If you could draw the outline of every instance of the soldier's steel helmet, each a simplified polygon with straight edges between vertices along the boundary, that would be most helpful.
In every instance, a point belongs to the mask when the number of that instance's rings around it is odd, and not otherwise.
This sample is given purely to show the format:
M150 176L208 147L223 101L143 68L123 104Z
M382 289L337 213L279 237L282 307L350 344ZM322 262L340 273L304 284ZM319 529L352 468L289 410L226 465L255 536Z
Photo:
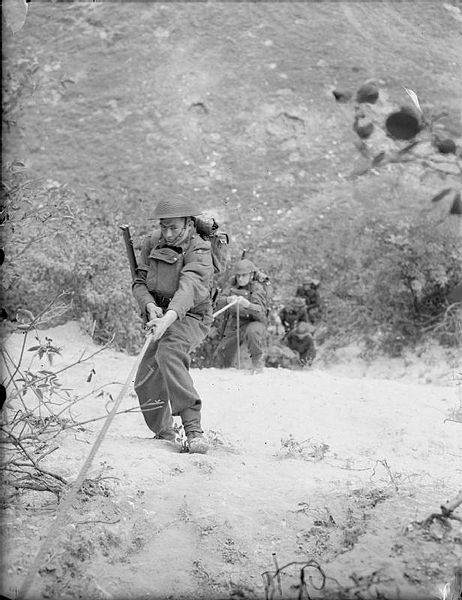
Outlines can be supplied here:
M236 263L234 270L234 272L236 275L252 273L252 272L256 271L256 267L255 266L251 261L247 259L243 259Z
M200 215L202 211L191 200L179 197L181 198L163 199L159 201L154 211L154 219L180 218Z
M303 284L306 285L314 285L312 286L318 287L320 283L320 280L309 276L306 276L303 280Z

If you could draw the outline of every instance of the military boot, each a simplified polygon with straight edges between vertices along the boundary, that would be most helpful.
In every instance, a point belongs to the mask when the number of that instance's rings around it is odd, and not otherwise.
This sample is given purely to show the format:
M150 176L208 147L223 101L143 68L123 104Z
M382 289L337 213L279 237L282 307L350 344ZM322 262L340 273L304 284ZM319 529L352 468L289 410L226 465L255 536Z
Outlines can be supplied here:
M206 454L209 448L209 445L206 440L203 434L198 432L191 432L187 434L187 438L189 450L190 453Z
M262 373L264 365L263 356L261 355L257 357L252 357L252 372L255 373Z

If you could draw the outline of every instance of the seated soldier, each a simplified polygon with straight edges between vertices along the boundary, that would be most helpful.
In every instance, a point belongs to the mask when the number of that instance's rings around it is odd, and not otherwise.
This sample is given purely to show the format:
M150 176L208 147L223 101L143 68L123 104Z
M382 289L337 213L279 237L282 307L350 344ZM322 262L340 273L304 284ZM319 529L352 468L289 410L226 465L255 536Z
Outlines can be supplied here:
M247 342L252 362L253 369L259 373L263 368L263 356L267 333L266 326L268 304L265 280L258 276L256 266L245 258L235 265L232 277L223 291L222 295L217 304L218 308L237 299L239 301L229 308L224 318L223 338L218 347L216 353L220 363L225 367L232 367L237 349L237 310L239 310L239 334L240 344Z
M304 321L299 321L291 331L287 335L286 339L288 347L293 351L299 353L299 361L302 366L311 365L316 355L316 352L313 339L311 335L311 329L310 324Z
M306 277L301 285L296 289L296 296L304 299L308 313L309 321L313 324L321 319L321 298L318 289L320 284L319 280L310 277Z
M300 321L308 322L309 318L304 299L299 297L293 297L288 301L287 305L283 307L279 314L282 324L285 330L286 334Z

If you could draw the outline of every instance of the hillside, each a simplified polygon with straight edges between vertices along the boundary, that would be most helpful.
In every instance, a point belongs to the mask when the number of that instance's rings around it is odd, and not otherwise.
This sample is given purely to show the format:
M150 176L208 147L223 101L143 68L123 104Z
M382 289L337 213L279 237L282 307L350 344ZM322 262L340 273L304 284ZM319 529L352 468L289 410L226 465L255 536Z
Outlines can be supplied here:
M448 110L448 126L451 134L461 137L460 21L449 3L378 2L258 3L30 3L25 28L6 40L4 66L24 71L32 66L31 96L26 93L16 125L4 134L6 157L22 158L36 175L68 183L103 207L112 207L120 218L140 225L152 209L154 199L182 188L204 200L206 205L219 211L234 234L258 236L260 226L271 222L275 231L280 213L302 205L310 218L310 203L328 187L340 187L356 162L351 107L336 104L331 91L337 87L355 91L363 81L373 78L380 84L385 99L398 103L406 101L403 85L413 89L425 104Z
M461 185L461 1L173 2L46 2L30 1L24 26L13 35L3 20L3 176L2 241L7 254L2 269L3 380L14 399L2 409L3 440L10 426L27 447L5 441L5 475L22 478L23 487L3 486L1 594L15 599L69 485L75 480L143 342L142 328L130 291L130 276L118 225L131 224L136 248L153 223L148 220L157 200L181 192L198 199L230 234L233 260L244 251L270 276L274 287L273 314L290 298L304 273L320 278L323 314L314 334L319 354L310 369L269 369L254 376L244 369L194 368L193 377L204 400L203 425L212 448L208 455L177 454L151 438L142 421L131 387L112 426L32 588L31 598L113 600L313 599L390 600L456 598L454 569L462 563L460 504L443 519L439 511L461 494L460 302L449 297L462 278L461 214L448 210ZM355 90L370 79L379 87L379 102L366 107L382 125L387 112L411 101L403 88L414 89L427 116L444 111L437 130L455 142L456 151L437 158L447 173L430 168L427 161L371 163L385 146L413 155L377 126L367 154L353 129ZM26 340L20 319L41 314L54 297L53 318ZM36 357L37 346L52 349L53 365ZM345 103L335 101L333 89L350 91L354 98ZM437 203L430 200L446 185L455 188ZM435 153L433 141L424 138L420 149ZM310 561L304 582L299 570Z

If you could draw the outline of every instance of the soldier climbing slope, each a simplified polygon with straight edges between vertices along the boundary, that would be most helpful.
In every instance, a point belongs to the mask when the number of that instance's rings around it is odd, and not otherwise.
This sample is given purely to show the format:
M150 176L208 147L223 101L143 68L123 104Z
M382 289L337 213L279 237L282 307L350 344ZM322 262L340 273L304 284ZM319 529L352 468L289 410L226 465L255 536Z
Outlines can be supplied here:
M280 318L285 331L287 333L300 321L308 322L309 318L304 298L298 297L292 297L286 304L279 313Z
M237 316L237 310L239 310L239 343L247 343L254 371L258 372L262 371L264 363L263 357L267 334L266 325L268 306L268 300L267 285L264 279L250 260L244 259L237 262L233 270L233 275L223 291L222 296L217 303L218 307L234 300L239 299L237 303L230 308L224 319L222 339L217 348L216 354L219 366L232 367L237 350L238 335Z
M307 277L303 280L302 285L297 287L295 296L304 299L308 313L309 320L313 325L321 319L322 308L321 299L318 288L321 282L315 278Z
M311 330L312 326L305 321L298 321L287 335L286 339L288 347L293 351L298 353L299 357L299 361L302 366L311 365L316 355L316 351L313 338L312 339Z
M176 449L181 450L181 444L174 429L173 416L180 415L191 453L207 453L208 447L201 426L201 400L194 386L189 370L191 353L206 337L213 319L211 293L213 278L213 266L210 242L202 238L196 231L195 218L202 212L189 201L181 198L161 200L153 213L161 228L144 240L136 277L133 284L133 293L147 321L146 327L153 330L152 340L140 364L135 380L135 389L147 425L155 434L157 439L166 440L174 444Z

